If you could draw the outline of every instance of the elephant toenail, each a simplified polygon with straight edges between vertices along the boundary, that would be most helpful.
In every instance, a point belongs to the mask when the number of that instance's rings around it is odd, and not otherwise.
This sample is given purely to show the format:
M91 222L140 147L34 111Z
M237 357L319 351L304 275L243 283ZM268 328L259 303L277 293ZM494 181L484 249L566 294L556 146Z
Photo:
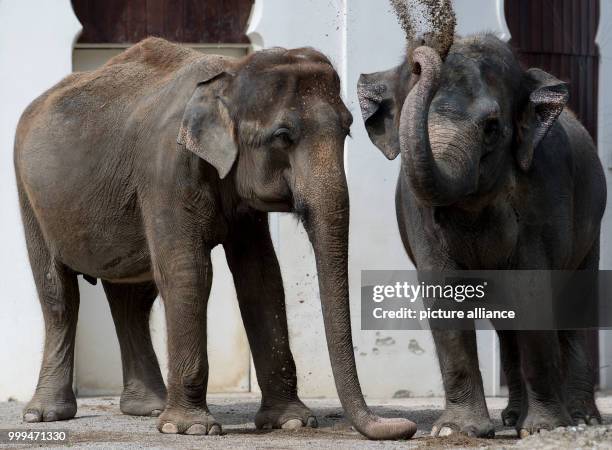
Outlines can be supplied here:
M158 417L162 412L161 410L157 409L154 410L150 412L152 413L150 415L153 417Z
M35 413L29 412L24 415L24 421L27 422L31 423L34 422L40 422L40 417L39 415Z
M451 435L453 432L452 428L448 427L443 427L440 429L439 436L441 436L442 437Z
M587 423L589 425L596 425L601 424L601 421L595 417L593 417L589 419L588 418Z
M294 430L303 427L303 422L299 419L290 419L282 425L282 429Z
M307 421L307 422L306 426L312 428L316 428L318 427L318 423L316 417L312 416L310 416Z
M205 435L207 434L207 430L205 425L201 424L194 424L186 430L185 434L192 435Z
M431 431L430 435L433 437L434 437L438 436L439 428L440 427L434 426Z
M210 435L221 435L221 429L220 425L216 424L212 425L208 433Z
M265 423L259 428L266 430L272 429L273 427L271 423Z
M54 412L50 412L44 415L44 421L48 422L57 421L58 419L57 414Z
M178 429L176 425L172 423L165 423L162 427L161 432L163 433L170 434L174 434L178 433Z
M530 433L529 431L525 429L521 429L519 432L519 437L522 439L527 437L531 434Z

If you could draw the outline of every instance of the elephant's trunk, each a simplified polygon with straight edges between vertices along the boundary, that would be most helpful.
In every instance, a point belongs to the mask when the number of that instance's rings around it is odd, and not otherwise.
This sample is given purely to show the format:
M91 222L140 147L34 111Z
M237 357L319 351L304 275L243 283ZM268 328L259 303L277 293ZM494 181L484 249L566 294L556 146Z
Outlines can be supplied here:
M326 198L318 200L317 205L309 205L306 209L305 226L314 249L318 274L321 304L330 359L338 395L348 418L357 430L370 439L389 439L410 438L416 431L416 424L406 419L383 419L373 414L368 408L363 397L356 369L351 330L348 277L347 268L348 246L349 208L348 192L343 171L333 182L320 185L319 197L324 190ZM331 169L327 167L328 175Z
M420 79L407 97L402 108L399 130L400 147L402 155L402 166L414 192L418 199L425 204L433 206L445 206L453 203L462 197L474 191L477 180L477 164L473 163L468 152L471 147L464 137L465 133L447 126L451 121L440 122L429 127L429 112L431 103L437 89L442 65L440 57L436 51L428 47L418 47L413 54L413 59L416 70L420 69ZM432 132L434 147L433 151L430 142L430 132Z

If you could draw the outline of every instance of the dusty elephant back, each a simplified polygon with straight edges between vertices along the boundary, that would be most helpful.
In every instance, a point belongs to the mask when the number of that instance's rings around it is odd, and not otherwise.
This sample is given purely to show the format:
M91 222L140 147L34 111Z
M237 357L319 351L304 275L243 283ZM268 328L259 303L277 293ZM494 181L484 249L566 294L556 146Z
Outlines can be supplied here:
M15 164L18 183L35 215L52 253L60 260L76 271L110 279L147 271L148 259L139 209L142 193L151 192L152 176L163 152L170 153L177 148L176 140L183 110L198 81L227 64L227 58L204 55L160 39L147 39L113 59L97 70L70 75L33 102L25 111L19 123L15 143ZM121 267L111 264L115 260L123 261ZM83 256L99 253L100 259Z
M15 142L15 164L18 173L26 182L28 169L37 170L31 164L40 164L41 158L60 166L65 163L74 167L81 163L83 170L100 158L107 158L120 153L123 160L129 162L130 157L124 153L138 149L139 142L147 133L153 122L163 116L179 116L199 80L217 72L229 62L229 58L212 55L205 55L158 38L148 38L107 62L104 66L92 71L71 74L31 103L22 115L17 130Z
M71 74L33 101L23 114L17 130L16 147L20 147L21 143L31 129L50 131L55 123L54 119L64 122L60 125L70 125L74 118L89 119L101 122L100 117L106 115L116 120L111 121L121 127L120 119L126 121L130 113L137 108L142 101L183 78L186 83L192 80L192 84L183 86L189 94L194 88L199 72L205 77L207 72L217 70L228 62L229 58L212 55L206 55L159 38L148 38L121 53L96 70Z

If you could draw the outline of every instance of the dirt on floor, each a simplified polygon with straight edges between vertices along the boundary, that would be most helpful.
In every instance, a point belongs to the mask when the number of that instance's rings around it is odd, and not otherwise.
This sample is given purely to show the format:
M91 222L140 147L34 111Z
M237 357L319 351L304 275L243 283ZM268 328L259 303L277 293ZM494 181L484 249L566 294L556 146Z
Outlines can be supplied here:
M482 448L494 449L515 448L538 449L612 449L612 425L591 427L577 426L554 430L519 440L514 430L503 426L499 419L501 410L505 405L504 398L491 398L487 400L496 428L496 439L476 439L461 435L434 438L429 436L432 425L442 410L443 400L436 398L406 398L383 401L368 400L375 413L388 417L409 417L418 424L419 430L412 440L397 442L379 442L366 440L351 428L344 418L338 400L310 399L305 401L318 418L319 428L294 431L282 430L255 430L253 419L259 405L259 399L252 395L211 395L208 400L211 411L222 424L224 434L220 436L184 436L159 434L155 426L157 419L122 415L119 409L119 399L115 397L83 398L78 400L79 409L76 417L68 421L38 424L25 424L20 420L24 403L13 401L0 403L0 430L66 430L70 436L68 442L52 448L120 449L143 448L167 449L171 448L292 449L407 449L441 449ZM598 403L606 424L612 423L612 396L600 396ZM0 443L0 448L39 448L49 446L44 444L15 444Z

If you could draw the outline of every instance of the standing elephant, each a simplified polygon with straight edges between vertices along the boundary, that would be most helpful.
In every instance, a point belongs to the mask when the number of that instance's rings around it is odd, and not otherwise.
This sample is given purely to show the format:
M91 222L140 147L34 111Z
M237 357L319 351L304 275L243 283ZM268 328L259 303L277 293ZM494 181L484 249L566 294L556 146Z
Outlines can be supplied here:
M316 259L327 342L338 393L349 419L362 434L374 439L410 437L416 426L408 420L378 418L365 406L356 371L351 336L347 274L349 201L343 163L343 145L353 118L339 96L339 77L326 57L313 49L275 49L254 53L242 59L208 56L152 37L123 52L98 70L70 75L31 104L20 119L15 142L15 163L20 203L30 259L43 313L46 333L42 367L36 393L23 412L27 422L69 419L77 413L72 384L75 334L79 301L77 274L103 282L120 340L124 377L121 409L126 414L159 415L158 428L163 433L219 434L222 428L207 409L206 307L212 281L211 248L222 243L231 269L262 393L262 404L254 422L258 427L314 426L317 422L298 397L295 366L289 345L281 274L268 229L267 211L292 211L300 216L312 243ZM148 326L149 311L158 292L164 300L168 333L169 371L167 393L151 344Z
M401 237L409 257L419 270L598 269L600 223L606 203L606 187L602 168L592 138L567 108L568 92L566 84L539 69L524 70L507 44L490 34L448 39L433 33L417 41L409 41L406 59L400 66L389 71L361 76L358 89L364 122L372 142L391 160L401 153L401 169L396 192L396 210ZM586 356L583 333L576 331L499 332L503 365L509 384L509 403L502 415L505 424L515 426L520 436L573 423L580 419L592 424L601 420L594 399L594 375ZM492 437L495 431L487 410L478 363L475 331L433 331L446 397L446 409L432 429L433 436L458 431L481 437Z

